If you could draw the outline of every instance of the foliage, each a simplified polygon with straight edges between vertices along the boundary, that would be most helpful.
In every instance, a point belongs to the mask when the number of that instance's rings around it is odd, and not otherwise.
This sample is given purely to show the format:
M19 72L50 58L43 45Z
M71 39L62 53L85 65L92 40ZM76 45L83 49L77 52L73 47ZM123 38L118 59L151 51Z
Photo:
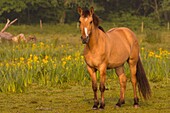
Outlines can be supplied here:
M169 4L170 6L170 1L168 0L163 0L162 5L163 10L166 11L170 10Z
M6 13L15 12L21 12L24 8L25 10L26 6L24 2L25 1L19 1L21 0L17 1L19 0L15 1L17 0L11 0L5 1L7 0L1 0L0 5L0 10L1 8L0 13L1 16L3 12L8 12Z
M146 73L148 74L146 75L149 75L150 80L155 82L156 81L160 81L164 79L167 79L168 80L170 69L169 65L168 64L170 63L169 60L170 56L170 52L167 50L163 50L165 49L160 48L157 50L152 51L154 50L145 50L145 48L141 48L141 54L142 58Z
M104 21L108 21L109 25L108 26L104 26L104 28L110 29L110 27L127 27L135 31L140 31L141 29L141 25L142 21L144 24L144 28L147 32L147 30L156 30L160 29L160 25L159 22L155 21L155 19L147 17L139 16L133 16L132 14L123 12L122 13L118 13L114 15L110 14L109 16L108 14L108 20L106 20ZM112 23L112 26L110 26L110 23Z
M169 21L170 19L169 15L170 11L170 4L169 0L153 0L141 0L91 0L21 0L1 0L0 3L0 16L1 16L0 20L5 22L6 18L14 19L12 18L19 18L19 22L22 23L39 23L40 18L43 22L48 23L52 22L55 23L70 23L75 21L78 16L77 12L76 10L77 6L86 7L94 6L95 8L95 12L106 19L106 20L110 19L108 15L123 14L121 13L129 14L132 16L136 15L137 16L142 17L140 16L146 17L150 16L160 22L165 21L163 20Z
M161 3L162 7L162 11L161 9L162 14L166 21L170 21L170 15L169 17L170 13L170 1L168 0L163 0L162 5Z
M51 43L52 44L45 44L41 41L40 43L28 45L22 44L24 45L17 45L12 47L11 49L9 48L8 47L9 51L4 52L6 51L1 50L0 69L1 69L0 74L1 81L0 90L3 92L9 91L10 92L23 92L25 88L34 83L36 83L40 85L53 86L57 84L61 84L64 82L68 82L73 80L80 81L84 80L84 78L86 78L84 74L85 72L82 66L84 65L84 61L79 51L75 51L68 46L60 45L57 46Z

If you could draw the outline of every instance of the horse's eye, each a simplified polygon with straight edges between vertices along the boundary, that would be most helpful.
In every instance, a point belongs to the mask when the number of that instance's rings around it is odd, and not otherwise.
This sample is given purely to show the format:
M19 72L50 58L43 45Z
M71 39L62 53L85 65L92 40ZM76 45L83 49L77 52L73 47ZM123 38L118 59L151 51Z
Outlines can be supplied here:
M92 21L89 23L92 24Z
M81 22L82 21L79 21L79 25Z

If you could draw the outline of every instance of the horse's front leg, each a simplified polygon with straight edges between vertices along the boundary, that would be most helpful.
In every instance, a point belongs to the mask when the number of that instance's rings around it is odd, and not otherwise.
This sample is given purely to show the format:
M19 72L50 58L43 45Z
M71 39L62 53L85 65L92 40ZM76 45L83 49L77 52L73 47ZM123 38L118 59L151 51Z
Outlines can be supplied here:
M101 98L100 109L104 109L105 105L104 98L105 84L106 76L106 68L107 67L103 66L99 69L100 73L100 84Z
M94 94L94 102L93 109L98 109L99 101L98 102L97 89L97 84L96 73L96 69L92 68L88 66L87 67L87 68L92 80L92 87Z

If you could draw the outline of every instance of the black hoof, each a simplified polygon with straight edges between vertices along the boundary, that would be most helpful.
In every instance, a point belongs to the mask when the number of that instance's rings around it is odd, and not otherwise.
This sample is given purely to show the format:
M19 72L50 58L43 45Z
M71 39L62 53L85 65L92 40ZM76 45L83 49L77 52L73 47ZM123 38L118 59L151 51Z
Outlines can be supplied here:
M120 108L121 106L120 102L119 104L118 102L115 106L115 108Z
M139 108L139 103L138 105L139 99L138 98L134 98L134 106L133 104L134 108Z
M92 108L93 110L97 110L98 108L99 102L97 101L98 102L94 102L94 104Z
M120 106L116 104L114 108L120 108L122 106Z
M124 100L120 100L119 98L117 105L116 103L115 108L120 108L122 104L125 104L125 101Z
M92 108L93 110L97 110L98 108L97 104L96 106L95 104Z
M104 109L105 106L106 105L101 103L99 108L102 110Z

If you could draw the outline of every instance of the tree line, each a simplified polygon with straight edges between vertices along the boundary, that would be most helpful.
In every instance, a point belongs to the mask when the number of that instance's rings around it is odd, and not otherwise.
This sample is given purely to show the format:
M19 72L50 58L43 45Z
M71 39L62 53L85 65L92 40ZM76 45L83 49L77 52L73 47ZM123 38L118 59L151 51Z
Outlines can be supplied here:
M132 16L138 16L154 18L156 22L166 22L170 21L170 0L1 0L0 3L0 23L5 22L7 18L12 19L10 20L17 18L19 23L30 24L37 23L41 20L46 23L71 23L77 21L78 16L76 8L79 6L83 8L88 8L92 6L95 8L95 12L104 20L105 20L109 21L112 16L117 14L120 18L122 14L129 14Z

